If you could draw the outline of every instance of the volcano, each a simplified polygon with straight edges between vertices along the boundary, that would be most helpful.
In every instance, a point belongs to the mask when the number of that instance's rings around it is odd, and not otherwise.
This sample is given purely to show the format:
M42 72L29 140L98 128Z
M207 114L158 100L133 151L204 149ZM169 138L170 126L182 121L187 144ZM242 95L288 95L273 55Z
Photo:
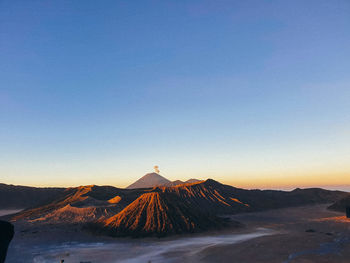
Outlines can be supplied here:
M225 223L224 220L213 215L205 215L199 210L189 204L180 201L176 195L162 192L150 192L142 195L116 215L100 222L103 226L102 229L110 235L117 236L163 236L171 234L175 234L197 232L221 226Z
M126 188L127 189L147 188L155 187L156 186L165 185L171 183L171 181L162 176L157 173L148 173Z

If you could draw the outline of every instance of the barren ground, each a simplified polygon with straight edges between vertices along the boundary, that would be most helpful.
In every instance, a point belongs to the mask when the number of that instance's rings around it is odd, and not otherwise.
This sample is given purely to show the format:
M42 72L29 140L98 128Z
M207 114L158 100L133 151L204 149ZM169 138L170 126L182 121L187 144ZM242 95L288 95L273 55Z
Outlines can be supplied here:
M350 220L345 218L341 213L326 210L327 205L317 205L282 209L231 216L231 218L246 225L242 228L234 228L200 234L179 236L159 239L155 238L140 239L114 238L93 235L80 230L76 227L34 224L16 224L16 235L10 246L7 263L46 262L59 262L60 259L64 259L65 263L76 262L106 263L123 262L241 262L287 263L292 262L350 262Z

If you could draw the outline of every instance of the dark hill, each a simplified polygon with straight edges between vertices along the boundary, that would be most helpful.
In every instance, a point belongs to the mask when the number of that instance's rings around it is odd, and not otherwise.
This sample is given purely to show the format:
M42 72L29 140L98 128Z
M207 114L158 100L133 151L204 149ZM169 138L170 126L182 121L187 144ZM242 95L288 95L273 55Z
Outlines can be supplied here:
M65 191L65 188L42 188L22 186L10 185L0 183L0 208L2 209L23 208L27 208L36 206L50 202L56 199L58 195Z

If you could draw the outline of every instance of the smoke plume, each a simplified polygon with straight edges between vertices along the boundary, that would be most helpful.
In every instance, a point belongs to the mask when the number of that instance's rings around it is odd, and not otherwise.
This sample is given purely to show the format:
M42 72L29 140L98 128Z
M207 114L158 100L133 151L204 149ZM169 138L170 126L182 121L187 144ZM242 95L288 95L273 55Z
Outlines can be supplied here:
M157 166L154 166L154 168L155 172L159 174L160 173L159 166L155 165Z

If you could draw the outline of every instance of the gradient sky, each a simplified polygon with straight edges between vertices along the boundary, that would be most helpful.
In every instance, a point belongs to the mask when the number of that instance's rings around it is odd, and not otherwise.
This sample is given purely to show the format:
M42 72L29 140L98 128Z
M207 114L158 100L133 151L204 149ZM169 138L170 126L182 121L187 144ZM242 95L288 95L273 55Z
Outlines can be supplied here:
M72 186L88 184L108 184L124 187L159 165L162 174L170 179L211 178L236 186L251 188L284 188L316 186L343 187L350 186L350 6L349 0L253 1L162 0L156 1L29 1L1 0L0 5L0 182L35 186Z

